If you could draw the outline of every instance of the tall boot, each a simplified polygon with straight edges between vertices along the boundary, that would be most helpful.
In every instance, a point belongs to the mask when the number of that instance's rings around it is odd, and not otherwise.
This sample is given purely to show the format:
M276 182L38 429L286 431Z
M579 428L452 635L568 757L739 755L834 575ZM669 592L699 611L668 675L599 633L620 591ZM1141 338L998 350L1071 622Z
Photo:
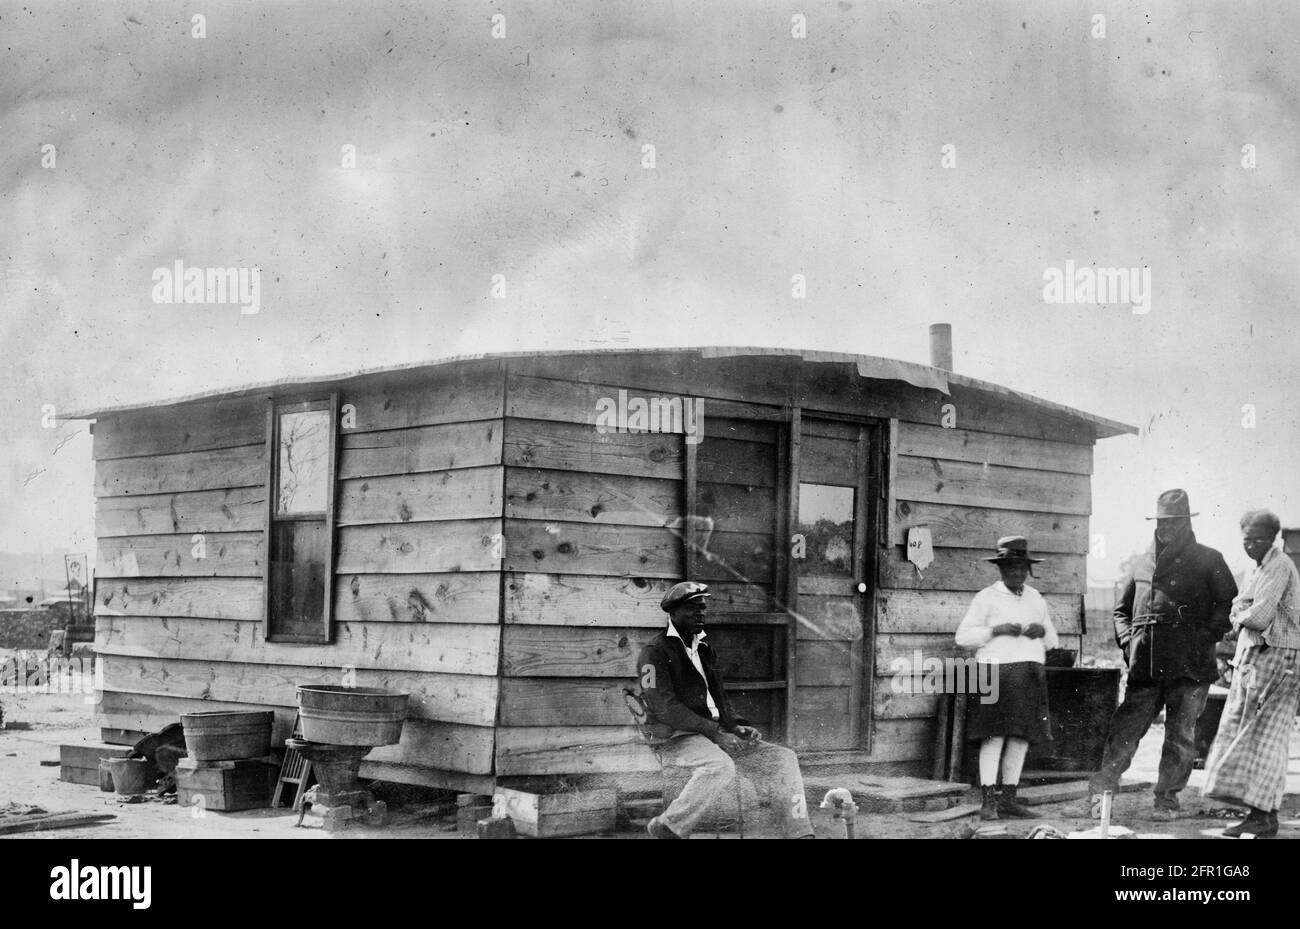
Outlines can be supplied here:
M1018 801L1017 796L1018 785L1014 784L1008 785L1003 784L997 802L997 810L1000 817L1005 818L1031 819L1038 817L1031 809Z
M987 821L999 819L997 786L982 786L982 792L983 798L980 813L981 820Z

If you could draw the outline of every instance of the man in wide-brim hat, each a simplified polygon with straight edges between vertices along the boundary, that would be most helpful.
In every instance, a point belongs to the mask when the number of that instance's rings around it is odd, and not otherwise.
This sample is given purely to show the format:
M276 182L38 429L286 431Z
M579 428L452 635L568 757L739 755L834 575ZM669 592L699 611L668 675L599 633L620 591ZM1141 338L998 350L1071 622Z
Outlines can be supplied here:
M1112 716L1100 770L1090 779L1090 797L1065 809L1066 814L1099 817L1101 792L1115 790L1123 773L1128 769L1139 743L1161 711L1165 712L1165 732L1152 816L1157 821L1173 821L1180 808L1178 794L1186 785L1196 756L1195 727L1205 705L1210 686L1218 677L1214 646L1230 628L1229 613L1238 588L1220 552L1196 542L1191 523L1192 513L1187 492L1177 488L1160 493L1153 517L1156 525L1152 547L1139 559L1114 609L1116 642L1124 654L1128 667L1125 699Z
M1037 590L1025 584L1033 564L1044 560L1030 555L1028 540L1022 536L1009 536L998 540L996 555L982 559L998 566L1001 580L977 592L954 637L959 646L976 649L975 662L991 667L977 669L976 680L996 682L996 689L968 702L967 737L980 740L979 770L983 799L981 819L1029 818L1035 814L1017 800L1017 789L1030 744L1051 740L1045 669L1046 650L1057 646L1058 639L1046 603Z

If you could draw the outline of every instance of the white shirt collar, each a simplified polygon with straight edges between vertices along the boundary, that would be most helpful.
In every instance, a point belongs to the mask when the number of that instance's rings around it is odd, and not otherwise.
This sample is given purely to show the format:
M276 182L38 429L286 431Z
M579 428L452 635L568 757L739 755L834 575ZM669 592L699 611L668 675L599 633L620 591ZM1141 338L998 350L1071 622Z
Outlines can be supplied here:
M1003 581L999 580L994 586L999 592L1018 598L1023 597L1025 587L1023 585L1019 594L1013 592L1007 587Z
M707 633L703 631L696 634L693 638L693 642L688 645L675 627L670 619L667 626L667 635L670 637L676 637L683 641L683 644L691 651L697 650L700 642L706 637Z

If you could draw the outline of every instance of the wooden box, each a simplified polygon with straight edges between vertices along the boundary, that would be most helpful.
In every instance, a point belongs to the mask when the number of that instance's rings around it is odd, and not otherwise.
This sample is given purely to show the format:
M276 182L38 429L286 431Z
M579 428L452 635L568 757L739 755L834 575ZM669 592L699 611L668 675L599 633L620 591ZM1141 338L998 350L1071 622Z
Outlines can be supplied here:
M67 782L95 786L100 786L99 768L100 758L125 758L131 753L131 747L97 742L86 742L60 745L60 780Z
M268 807L278 775L278 767L261 760L244 760L199 762L191 758L183 758L178 762L175 773L179 804L185 806L200 806L209 810L227 812Z
M502 804L521 835L541 838L582 835L609 832L615 829L617 791L613 789L582 790L551 794L538 794L507 788L498 788L494 795L494 801Z

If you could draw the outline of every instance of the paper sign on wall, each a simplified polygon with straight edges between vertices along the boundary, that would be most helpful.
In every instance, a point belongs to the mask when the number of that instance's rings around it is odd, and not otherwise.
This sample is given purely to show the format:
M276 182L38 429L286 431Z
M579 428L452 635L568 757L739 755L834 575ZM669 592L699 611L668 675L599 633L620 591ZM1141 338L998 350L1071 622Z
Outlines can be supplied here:
M907 547L907 559L915 565L919 576L923 576L921 572L933 562L934 556L930 529L926 527L913 527L908 530Z

